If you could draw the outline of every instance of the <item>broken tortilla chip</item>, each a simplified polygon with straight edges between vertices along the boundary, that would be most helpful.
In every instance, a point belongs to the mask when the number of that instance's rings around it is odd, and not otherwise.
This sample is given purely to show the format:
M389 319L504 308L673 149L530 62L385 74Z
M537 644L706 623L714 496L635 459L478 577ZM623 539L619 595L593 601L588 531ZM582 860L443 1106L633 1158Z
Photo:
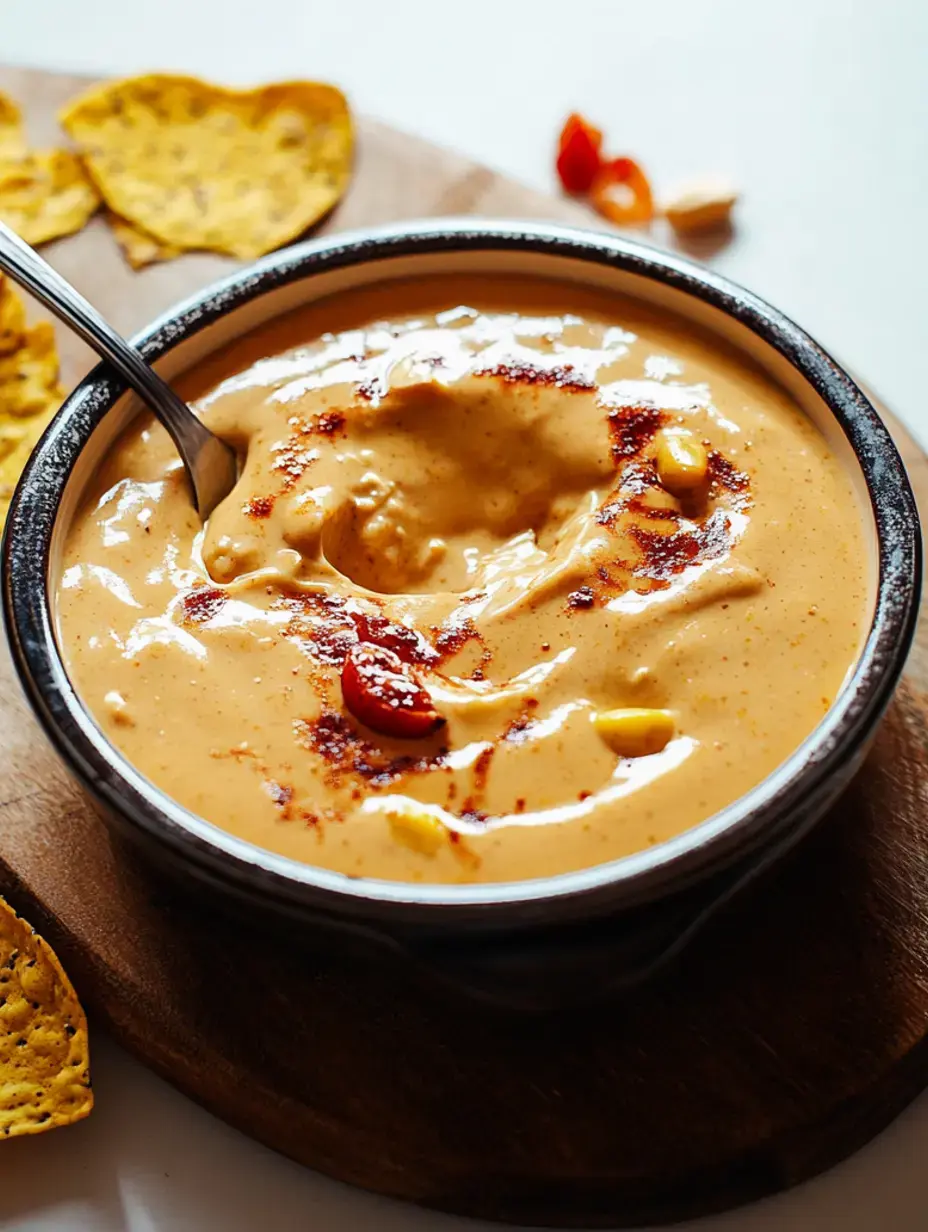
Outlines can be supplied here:
M58 392L59 359L56 348L54 330L51 323L42 321L26 330L19 348L11 353L0 357L0 423L9 418L26 418L42 412Z
M7 279L0 275L0 356L5 356L18 349L23 342L26 328L24 304L14 288Z
M87 1020L69 980L50 946L0 897L0 1138L36 1133L77 1121L88 1115L94 1103L90 1083Z
M53 326L47 322L40 322L31 327L26 327L23 303L10 281L0 274L0 529L3 525L16 483L35 445L63 401L64 393L59 383L59 363Z
M333 208L344 193L350 175L353 140L352 122L345 96L333 86L308 82L282 83L248 91L221 88L188 76L150 75L93 88L61 111L61 124L81 149L87 168L110 209L165 244L185 249L210 249L244 259L253 258L295 239Z
M0 419L0 531L4 525L15 488L21 474L35 446L59 408L64 396L63 390L59 389L43 410L26 419L16 422Z
M17 104L7 95L0 93L0 159L17 158L26 153L26 143L23 128L21 112Z
M181 255L183 250L175 246L165 244L143 229L108 211L107 221L127 261L133 269L139 269L156 262L171 260Z
M0 160L0 219L28 243L35 246L80 230L98 208L101 199L78 158L72 151L55 149L28 153L18 158Z

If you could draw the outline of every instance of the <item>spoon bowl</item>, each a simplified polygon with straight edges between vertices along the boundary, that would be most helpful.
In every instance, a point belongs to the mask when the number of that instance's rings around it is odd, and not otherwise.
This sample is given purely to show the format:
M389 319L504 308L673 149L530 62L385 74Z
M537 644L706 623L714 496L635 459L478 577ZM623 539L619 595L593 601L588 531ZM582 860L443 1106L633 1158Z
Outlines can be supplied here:
M139 346L179 377L255 330L343 290L460 273L544 277L624 294L711 329L790 389L812 423L825 433L861 495L874 580L874 607L858 662L816 730L769 778L697 827L640 852L589 868L524 881L446 885L352 877L300 862L238 838L179 805L127 762L85 708L72 682L56 634L62 548L95 472L135 409L103 370L91 373L48 430L26 470L11 504L3 558L4 609L14 660L29 699L45 730L106 821L202 899L227 903L252 920L278 914L288 930L375 955L398 949L439 983L510 1008L553 1008L612 994L650 975L682 949L718 909L779 859L817 823L860 765L897 682L916 627L921 573L918 515L902 462L877 412L850 378L811 338L775 309L714 273L620 237L531 223L444 219L409 223L298 244L188 298L140 336Z

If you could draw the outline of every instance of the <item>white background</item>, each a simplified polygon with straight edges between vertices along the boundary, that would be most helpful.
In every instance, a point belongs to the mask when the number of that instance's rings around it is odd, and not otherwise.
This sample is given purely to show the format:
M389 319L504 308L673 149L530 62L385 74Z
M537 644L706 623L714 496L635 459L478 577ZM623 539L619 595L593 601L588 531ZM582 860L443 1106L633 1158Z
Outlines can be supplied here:
M728 172L745 191L735 238L711 263L782 307L868 380L928 444L928 402L923 375L928 344L928 256L924 231L928 198L928 6L921 0L594 0L324 0L7 0L2 6L0 58L8 62L103 73L158 68L193 70L239 84L286 76L320 77L343 85L359 109L462 151L541 189L554 188L551 145L566 111L578 107L606 129L616 153L636 154L661 186L702 171ZM90 1120L70 1130L5 1144L0 1152L0 1228L49 1232L175 1231L441 1232L478 1226L402 1207L342 1188L269 1153L207 1116L95 1034L96 1109ZM928 1227L928 1096L854 1160L792 1194L698 1225L705 1232L924 1232Z

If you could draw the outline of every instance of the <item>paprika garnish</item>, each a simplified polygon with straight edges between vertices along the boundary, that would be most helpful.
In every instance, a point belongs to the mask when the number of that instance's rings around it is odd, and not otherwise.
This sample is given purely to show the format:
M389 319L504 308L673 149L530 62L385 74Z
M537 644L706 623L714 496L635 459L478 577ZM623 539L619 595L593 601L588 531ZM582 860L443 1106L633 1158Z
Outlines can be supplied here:
M654 216L654 202L650 182L639 164L629 157L618 157L602 164L593 181L590 191L591 201L595 209L608 220L619 225L624 225L649 222Z
M557 173L565 190L572 194L584 194L589 192L602 164L601 150L603 137L602 132L590 124L580 114L572 113L568 118L560 134L556 164Z

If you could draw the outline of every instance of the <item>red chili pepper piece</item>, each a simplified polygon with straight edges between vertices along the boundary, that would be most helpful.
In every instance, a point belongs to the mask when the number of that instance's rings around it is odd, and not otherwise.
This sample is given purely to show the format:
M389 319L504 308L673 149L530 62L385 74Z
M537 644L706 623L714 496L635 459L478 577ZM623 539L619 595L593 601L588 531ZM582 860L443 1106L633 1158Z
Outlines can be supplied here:
M361 641L353 647L346 658L341 675L342 692L346 707L357 720L381 734L399 738L420 738L432 734L445 723L445 719L435 710L430 695L420 683L410 666L402 661L392 650Z
M651 185L643 170L635 160L627 157L621 157L603 163L596 175L590 191L592 203L598 212L611 221L620 225L649 222L653 217L655 211ZM621 192L615 192L617 185L621 188Z
M583 194L589 191L602 164L601 148L603 139L602 132L591 125L578 114L573 113L568 118L560 134L556 164L557 172L565 191L574 194Z

